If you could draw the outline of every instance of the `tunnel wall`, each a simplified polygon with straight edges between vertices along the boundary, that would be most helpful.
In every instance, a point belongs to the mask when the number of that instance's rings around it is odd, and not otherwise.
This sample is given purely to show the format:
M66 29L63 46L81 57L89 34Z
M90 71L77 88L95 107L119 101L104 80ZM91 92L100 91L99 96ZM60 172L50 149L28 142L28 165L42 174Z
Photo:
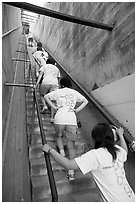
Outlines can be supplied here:
M13 7L2 4L2 105L3 103L2 110L2 126L3 134L4 136L7 119L8 114L9 106L11 95L12 88L8 87L5 87L4 84L6 82L13 83L14 79L15 69L15 65L11 59L16 57L16 52L18 45L19 38L21 33L21 27L20 10Z
M30 29L38 39L44 44L47 49L66 70L89 94L93 94L99 102L103 102L102 106L109 110L131 133L134 137L135 121L134 117L135 107L134 109L135 99L134 93L135 85L134 87L135 81L134 79L135 67L135 3L133 2L59 2L45 3L45 7L49 9L82 18L114 26L114 28L112 32L91 27L76 24L68 22L45 16L40 15L36 25ZM119 100L119 96L121 99L121 94L125 100ZM107 102L104 102L104 97Z
M19 43L20 38L22 33L21 14L20 9L15 8L11 6L7 6L6 4L2 3L2 202L17 202L30 201L31 196L30 189L29 169L28 156L28 149L26 129L26 114L25 97L25 93L24 88L12 87L3 85L5 82L12 83L24 83L24 63L20 62L13 61L12 58L16 58L23 57L15 51L24 49L23 45Z

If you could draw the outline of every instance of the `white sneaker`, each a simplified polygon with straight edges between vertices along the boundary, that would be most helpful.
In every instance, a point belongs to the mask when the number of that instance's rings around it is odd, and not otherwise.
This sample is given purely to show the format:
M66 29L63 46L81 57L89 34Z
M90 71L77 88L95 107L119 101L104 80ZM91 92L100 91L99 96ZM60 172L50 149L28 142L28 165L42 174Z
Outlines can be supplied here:
M74 181L75 179L74 174L74 170L68 170L68 175L67 176L69 180L70 181Z
M74 174L69 174L69 172L67 176L69 180L70 181L74 181L75 179Z
M45 111L49 108L46 106L44 106L40 113L45 113Z
M54 118L50 118L50 122L53 123L54 123Z

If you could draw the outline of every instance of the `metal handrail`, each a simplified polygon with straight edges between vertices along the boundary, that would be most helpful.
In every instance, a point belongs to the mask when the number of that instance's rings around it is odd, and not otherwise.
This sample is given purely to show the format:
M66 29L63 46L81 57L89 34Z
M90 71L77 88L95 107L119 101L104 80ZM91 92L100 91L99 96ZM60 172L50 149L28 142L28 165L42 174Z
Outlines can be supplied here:
M103 23L98 23L100 22L93 21L86 19L80 18L75 16L69 15L59 12L55 11L45 8L28 3L24 2L4 2L5 4L17 7L17 8L21 8L35 13L47 16L58 19L69 22L74 23L80 24L83 25L88 26L105 30L111 31L113 30L113 26L108 25Z
M47 167L47 171L49 179L49 181L51 192L52 198L52 202L58 202L58 197L56 185L52 169L50 158L49 154L48 154L44 152L45 159ZM40 113L39 104L38 105L37 90L35 89L34 88L33 92L36 106L38 119L39 123L40 130L42 142L43 145L47 143L44 132L42 121ZM29 68L31 69L31 73L32 79L33 85L34 83L34 79L33 72L31 66L31 64L29 64Z
M55 181L52 169L50 158L49 154L48 154L44 152L45 159L47 167L47 170L49 181L51 191L52 199L53 202L58 202L58 197ZM43 145L47 143L44 132L42 121L40 114L40 111L38 102L37 93L36 89L33 89L33 106L32 119L31 123L32 121L32 127L31 134L33 134L34 128L34 123L35 107L35 103L36 105L36 106L38 118L40 129L41 136L42 140L42 143ZM28 87L32 88L34 84L34 78L33 71L31 67L30 60L29 62L29 78L27 79L30 79L30 73L31 71L32 80L32 84L21 84L9 83L5 83L4 86L22 87Z
M2 35L2 39L3 38L8 35L12 32L16 30L22 26L17 26L19 27L14 28L7 32Z
M57 202L58 200L58 196L55 182L53 173L51 163L49 154L48 154L44 152L44 154L47 166L47 170L49 179L50 187L51 188L52 200L53 202ZM43 130L42 120L40 114L39 106L38 104L37 93L36 89L34 89L34 93L36 105L37 112L39 123L41 135L43 145L44 144L48 143L47 142L45 138L44 129Z

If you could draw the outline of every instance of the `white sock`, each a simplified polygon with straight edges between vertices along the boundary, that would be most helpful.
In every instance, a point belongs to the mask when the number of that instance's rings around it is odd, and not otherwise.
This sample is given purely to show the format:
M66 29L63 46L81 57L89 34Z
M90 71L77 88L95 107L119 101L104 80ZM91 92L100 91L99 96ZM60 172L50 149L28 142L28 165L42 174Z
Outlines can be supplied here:
M74 174L74 170L68 170L68 174Z

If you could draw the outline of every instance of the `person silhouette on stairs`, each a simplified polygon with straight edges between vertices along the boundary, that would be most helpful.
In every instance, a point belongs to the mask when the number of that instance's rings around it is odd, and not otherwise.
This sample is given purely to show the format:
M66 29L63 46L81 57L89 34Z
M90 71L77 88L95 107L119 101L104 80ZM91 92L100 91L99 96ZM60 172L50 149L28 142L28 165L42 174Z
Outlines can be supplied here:
M63 143L62 138L65 132L65 134L67 143L67 147L70 159L74 159L76 154L75 151L75 142L78 138L76 133L77 129L77 121L76 114L80 111L87 105L88 101L86 98L77 91L73 89L72 88L71 80L67 77L64 77L60 79L60 89L58 89L49 93L44 96L45 99L48 104L57 111L54 118L55 129L57 136L57 145L61 155L65 156L64 146ZM70 180L74 180L74 170L69 169L68 173L68 177ZM75 107L77 102L81 103L80 104L75 110ZM56 102L56 106L55 104L53 104L52 100Z

